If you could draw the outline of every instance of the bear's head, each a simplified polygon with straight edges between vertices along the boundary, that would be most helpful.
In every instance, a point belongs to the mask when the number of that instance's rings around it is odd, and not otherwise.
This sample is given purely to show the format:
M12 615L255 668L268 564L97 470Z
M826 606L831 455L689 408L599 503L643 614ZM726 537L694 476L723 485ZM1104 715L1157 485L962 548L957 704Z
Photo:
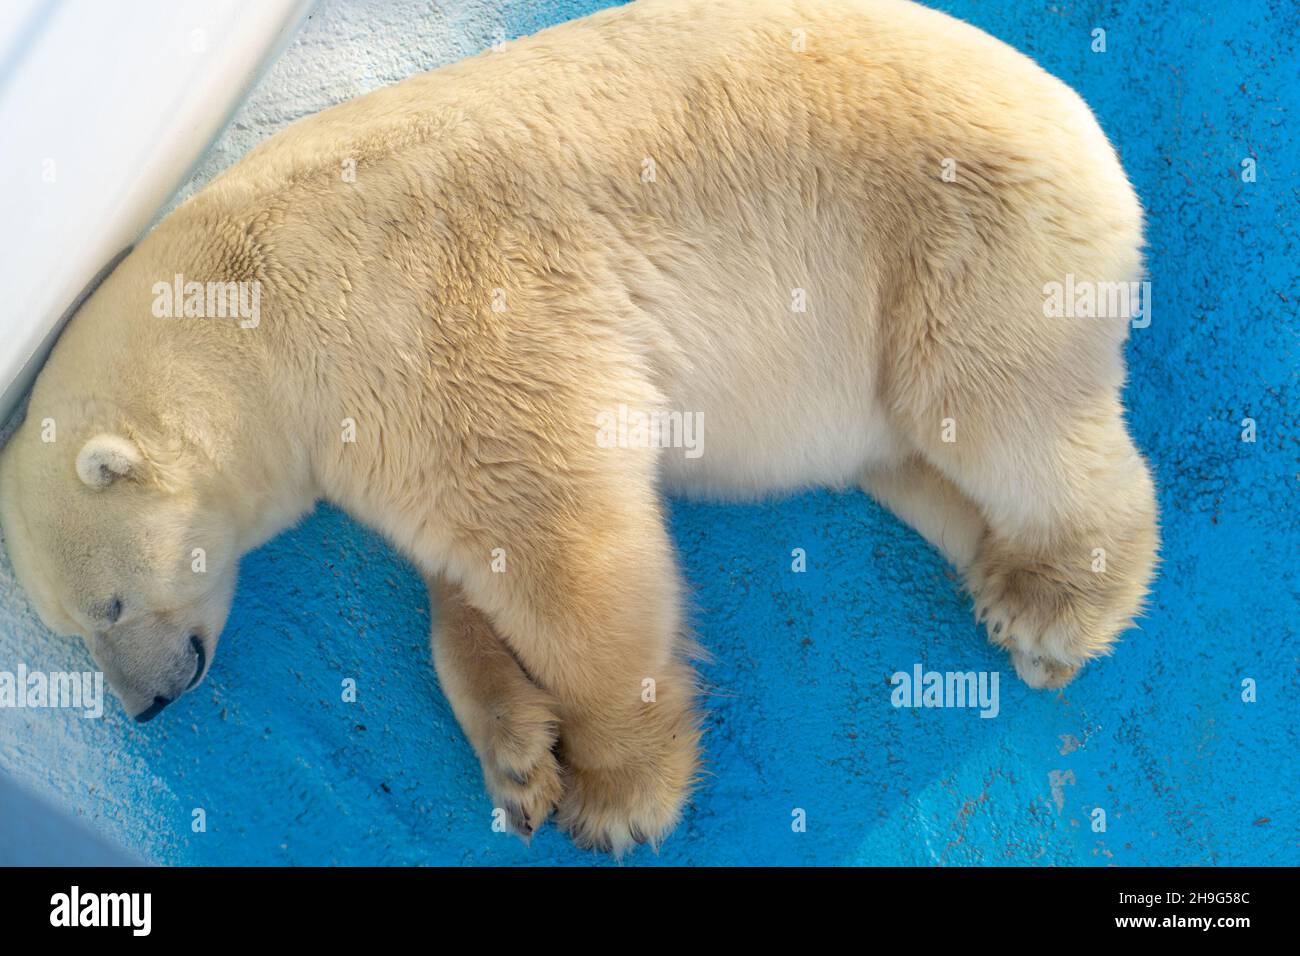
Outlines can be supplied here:
M226 620L236 581L237 556L231 517L220 505L220 495L178 456L157 454L141 436L119 429L67 436L65 427L53 441L46 431L56 422L33 420L31 412L0 455L0 522L15 571L46 625L61 634L80 636L128 712L140 721L148 720L203 678Z
M94 290L63 329L32 389L24 420L0 452L0 529L18 578L48 627L63 634L81 636L123 705L138 720L149 719L206 676L233 599L239 559L303 516L319 496L307 436L315 435L315 408L282 356L299 354L284 338L269 334L274 322L251 324L234 312L189 309L176 310L180 295L164 295L183 282L202 288L258 279L260 267L242 222L219 217L220 197L209 203L195 198L165 218Z

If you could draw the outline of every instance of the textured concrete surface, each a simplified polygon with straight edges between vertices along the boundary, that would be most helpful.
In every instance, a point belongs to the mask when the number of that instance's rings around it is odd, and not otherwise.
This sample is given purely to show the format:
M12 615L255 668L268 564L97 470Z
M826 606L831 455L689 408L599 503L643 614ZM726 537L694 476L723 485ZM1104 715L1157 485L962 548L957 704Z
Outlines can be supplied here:
M1159 475L1165 563L1143 628L1061 694L1029 692L982 638L955 578L919 539L859 493L815 493L755 506L673 502L673 529L695 598L697 635L708 651L708 773L682 825L656 857L641 849L629 864L1300 864L1300 810L1297 806L1299 447L1295 422L1297 323L1297 9L1291 1L951 3L939 5L1022 49L1084 94L1117 146L1148 210L1153 323L1132 335L1128 400L1134 433ZM207 682L146 727L127 722L113 704L98 722L54 711L0 711L0 766L146 859L175 863L601 863L548 827L529 846L494 831L478 769L428 666L429 605L416 575L381 542L337 512L324 509L247 559L230 623ZM213 151L197 184L295 117L394 79L585 12L599 3L325 2ZM887 678L918 663L935 670L1002 671L1000 716L987 720L967 710L894 710ZM0 560L0 669L89 667L84 650L44 634ZM790 573L791 549L807 550L807 573ZM344 678L358 681L357 703L339 700ZM1257 441L1241 441L1243 417L1257 422ZM1242 159L1257 161L1256 182L1241 181ZM206 811L207 832L191 832L194 808ZM1106 30L1106 53L1092 52L1094 28ZM1258 701L1242 701L1243 680L1256 681ZM791 830L795 809L806 811L806 833ZM1104 833L1090 825L1097 807L1107 814Z

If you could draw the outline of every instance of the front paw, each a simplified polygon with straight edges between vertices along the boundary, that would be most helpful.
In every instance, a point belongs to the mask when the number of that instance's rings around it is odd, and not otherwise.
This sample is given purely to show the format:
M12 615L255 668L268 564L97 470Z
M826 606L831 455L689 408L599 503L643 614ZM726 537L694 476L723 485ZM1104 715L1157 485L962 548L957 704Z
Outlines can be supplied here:
M700 735L693 716L684 713L672 729L652 740L639 740L629 750L637 755L609 766L584 766L565 759L565 791L557 811L557 824L568 832L577 846L610 852L619 857L634 845L649 844L656 849L678 822L697 773Z
M533 687L534 693L518 693L497 705L479 755L486 785L495 807L503 810L512 831L527 840L543 824L559 801L563 791L562 770L554 752L559 724L554 705L549 695Z
M1008 651L1018 674L1030 688L1058 688L1067 685L1089 659L1108 652L1118 634L1131 624L1140 599L1141 585L1124 581L1113 572L1093 571L1090 550L1084 546L1058 549L1049 554L1028 554L986 538L979 555L968 573L968 587L974 597L977 622L985 624L990 642Z

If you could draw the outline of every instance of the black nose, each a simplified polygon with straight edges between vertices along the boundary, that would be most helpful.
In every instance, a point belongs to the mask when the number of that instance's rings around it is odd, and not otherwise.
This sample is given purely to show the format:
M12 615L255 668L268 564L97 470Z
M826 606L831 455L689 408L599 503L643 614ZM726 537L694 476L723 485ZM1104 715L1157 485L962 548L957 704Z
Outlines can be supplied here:
M148 708L134 717L135 722L144 723L150 721L168 705L173 701L168 698L157 696Z
M198 634L192 634L190 637L190 642L197 655L197 661L195 670L191 680L186 688L187 690L193 688L203 675L206 663L206 653L204 645Z

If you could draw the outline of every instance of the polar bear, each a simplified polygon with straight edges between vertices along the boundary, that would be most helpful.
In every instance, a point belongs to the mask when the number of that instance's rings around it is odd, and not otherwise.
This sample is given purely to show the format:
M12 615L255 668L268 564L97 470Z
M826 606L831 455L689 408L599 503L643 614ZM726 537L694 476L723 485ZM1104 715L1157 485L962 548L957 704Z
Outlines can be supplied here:
M660 503L665 492L739 497L859 484L928 538L965 576L977 615L1031 687L1060 687L1131 622L1152 576L1158 539L1152 478L1126 430L1120 398L1130 308L1054 314L1047 289L1133 283L1141 276L1141 209L1110 144L1079 97L1011 48L943 14L899 0L645 0L578 20L324 111L275 135L161 222L91 296L58 341L0 464L0 517L16 571L51 629L82 636L129 713L146 720L205 676L227 617L239 558L327 499L385 535L427 576L438 609L432 654L440 681L480 759L490 795L525 835L553 814L579 844L616 850L662 838L674 825L697 770L700 730L683 628L683 589ZM256 290L257 312L221 308L222 289ZM683 420L704 428L682 448Z

